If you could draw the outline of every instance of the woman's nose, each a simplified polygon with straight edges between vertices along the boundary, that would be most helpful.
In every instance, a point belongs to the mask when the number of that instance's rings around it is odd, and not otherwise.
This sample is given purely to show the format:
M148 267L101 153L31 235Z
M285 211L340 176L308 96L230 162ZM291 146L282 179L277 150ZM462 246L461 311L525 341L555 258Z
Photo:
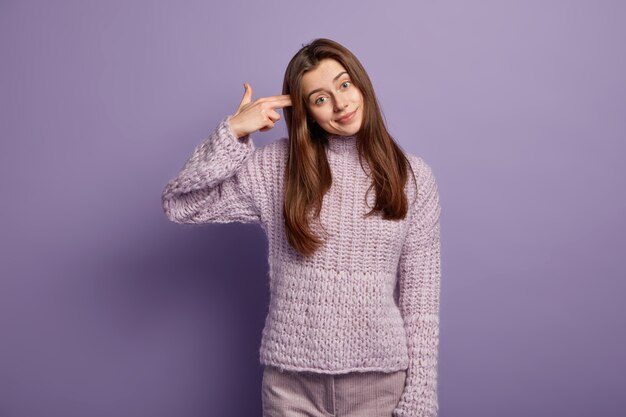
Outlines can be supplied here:
M346 100L339 99L335 99L335 111L340 111L344 109L348 106L348 104Z

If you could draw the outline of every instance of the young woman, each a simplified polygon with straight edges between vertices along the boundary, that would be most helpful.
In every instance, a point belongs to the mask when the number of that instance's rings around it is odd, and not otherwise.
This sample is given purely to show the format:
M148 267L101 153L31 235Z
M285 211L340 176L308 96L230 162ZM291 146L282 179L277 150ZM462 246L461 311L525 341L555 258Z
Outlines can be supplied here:
M341 44L322 37L302 47L287 65L282 95L252 99L252 88L244 83L245 93L236 113L225 116L206 140L198 145L177 176L167 183L162 195L163 208L170 221L189 224L237 222L258 223L267 234L269 247L270 304L262 335L259 360L264 367L262 388L263 416L353 416L434 417L438 410L437 383L440 277L440 206L437 185L432 169L422 158L402 151L386 129L369 76L357 58ZM278 109L282 107L289 134L260 148L255 147L250 134L271 129L280 119Z

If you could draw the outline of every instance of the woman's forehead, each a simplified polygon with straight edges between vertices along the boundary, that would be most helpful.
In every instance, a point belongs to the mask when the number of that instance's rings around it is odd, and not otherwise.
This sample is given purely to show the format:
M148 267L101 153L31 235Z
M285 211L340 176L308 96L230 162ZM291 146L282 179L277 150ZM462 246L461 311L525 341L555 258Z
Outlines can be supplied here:
M302 78L302 85L305 89L305 93L308 87L309 90L323 86L318 84L325 84L334 82L340 77L347 74L346 68L337 61L331 58L328 58L321 61L315 68L305 72Z

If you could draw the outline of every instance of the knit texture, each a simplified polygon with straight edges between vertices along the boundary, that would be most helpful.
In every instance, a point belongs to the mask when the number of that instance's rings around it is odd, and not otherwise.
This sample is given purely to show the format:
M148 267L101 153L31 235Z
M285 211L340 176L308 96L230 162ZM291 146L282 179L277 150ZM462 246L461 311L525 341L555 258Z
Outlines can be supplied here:
M337 374L349 372L408 370L406 384L399 402L393 412L394 417L435 417L438 411L437 370L439 335L440 263L440 206L436 180L430 167L421 157L407 153L417 179L417 189L410 172L405 190L411 207L403 220L384 220L380 214L364 217L376 201L374 188L366 195L371 180L366 160L360 165L356 146L357 136L330 135L326 153L331 169L333 184L323 199L320 220L328 234L315 222L311 222L311 229L326 241L311 258L301 255L287 243L283 215L283 183L289 142L286 136L257 149L250 135L238 139L231 131L229 115L224 117L206 139L197 146L176 177L167 182L162 194L163 209L169 221L184 224L243 222L259 224L267 234L270 300L259 351L261 363L289 370Z

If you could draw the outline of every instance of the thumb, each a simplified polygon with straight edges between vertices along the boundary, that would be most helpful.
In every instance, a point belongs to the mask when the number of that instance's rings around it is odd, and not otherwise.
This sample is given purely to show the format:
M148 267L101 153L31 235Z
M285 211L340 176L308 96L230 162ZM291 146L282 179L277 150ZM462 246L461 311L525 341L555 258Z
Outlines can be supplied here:
M250 102L251 102L252 90L251 86L247 83L244 83L244 88L245 90L244 95L241 101L239 106L240 108L244 105Z

